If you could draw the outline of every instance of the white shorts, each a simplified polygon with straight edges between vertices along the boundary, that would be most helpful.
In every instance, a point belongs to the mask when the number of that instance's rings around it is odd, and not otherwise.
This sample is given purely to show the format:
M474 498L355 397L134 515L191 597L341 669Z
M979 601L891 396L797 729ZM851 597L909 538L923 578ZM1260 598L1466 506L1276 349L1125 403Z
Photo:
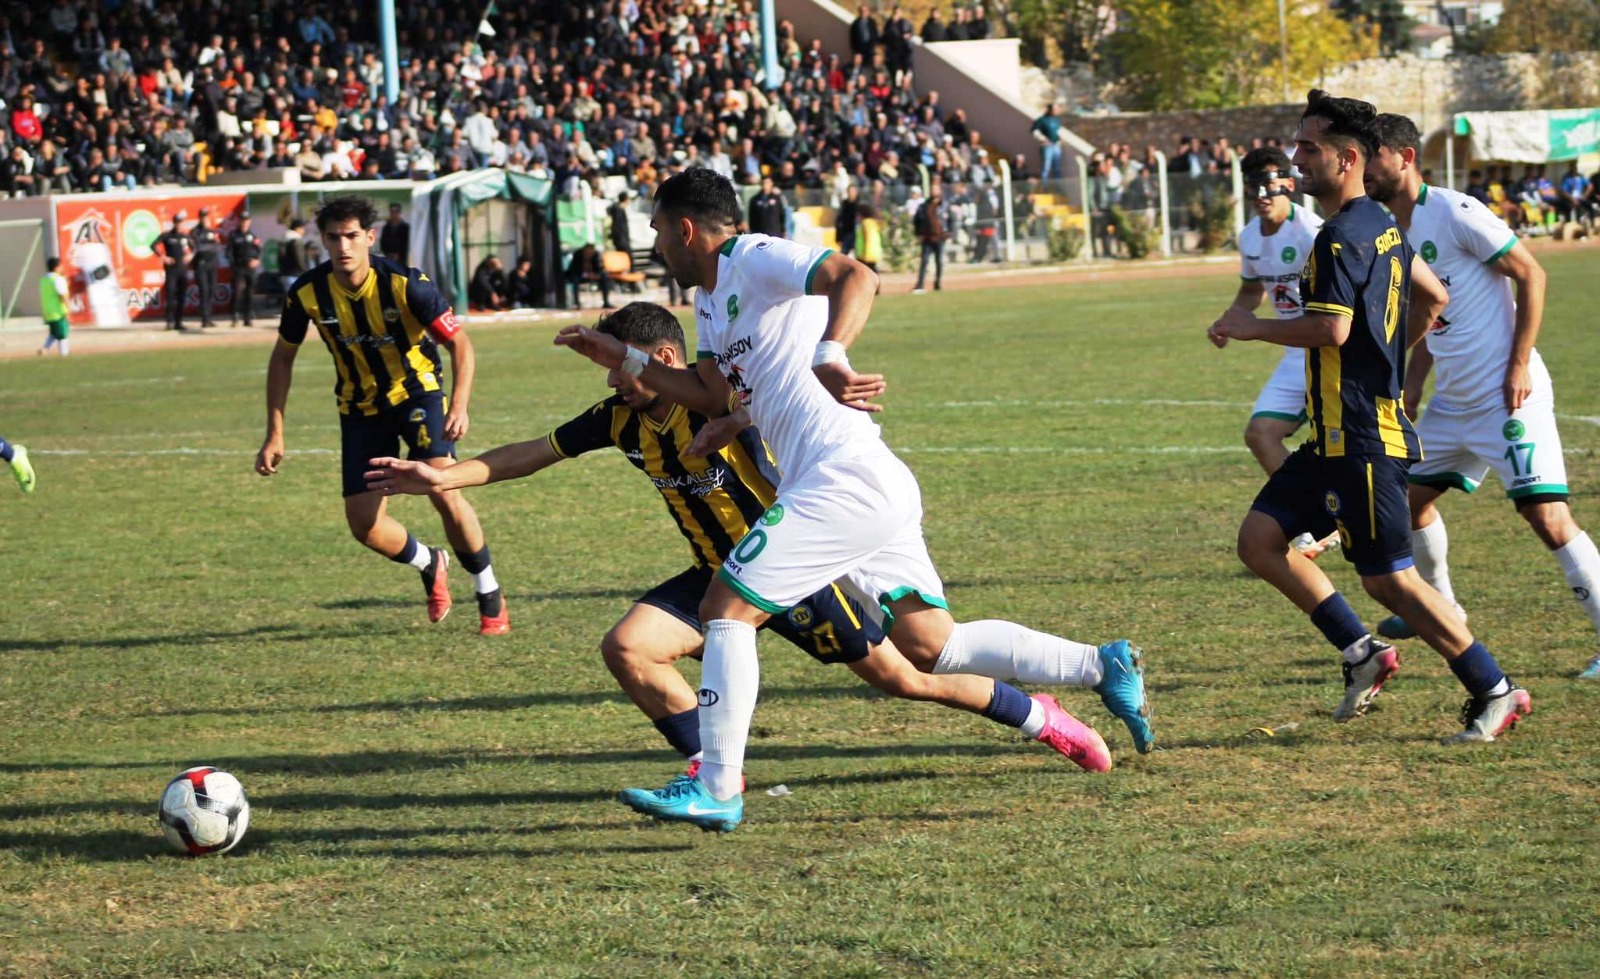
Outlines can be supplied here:
M1494 404L1471 409L1459 409L1434 403L1427 407L1416 426L1425 458L1411 467L1409 482L1444 490L1453 488L1472 493L1493 469L1511 500L1544 495L1565 496L1568 492L1566 471L1552 400L1527 403L1509 416L1502 405Z
M1278 364L1259 394L1252 412L1252 418L1264 417L1301 424L1307 421L1305 384L1304 351L1298 348L1290 348L1285 351Z
M942 584L922 538L920 490L912 473L896 456L886 453L863 458L822 464L780 488L776 502L724 560L719 576L747 601L768 613L779 614L836 580L887 630L888 603L914 593L933 606L946 607Z

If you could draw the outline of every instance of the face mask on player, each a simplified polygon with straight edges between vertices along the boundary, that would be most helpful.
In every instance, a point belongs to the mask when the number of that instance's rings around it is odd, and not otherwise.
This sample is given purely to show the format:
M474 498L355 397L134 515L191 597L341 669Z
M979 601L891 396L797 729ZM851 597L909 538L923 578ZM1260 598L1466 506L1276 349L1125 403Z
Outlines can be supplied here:
M1275 181L1291 179L1293 175L1288 172L1274 169L1245 175L1243 183L1246 199L1265 200L1279 196L1291 196L1292 192L1285 185L1274 188L1270 185Z

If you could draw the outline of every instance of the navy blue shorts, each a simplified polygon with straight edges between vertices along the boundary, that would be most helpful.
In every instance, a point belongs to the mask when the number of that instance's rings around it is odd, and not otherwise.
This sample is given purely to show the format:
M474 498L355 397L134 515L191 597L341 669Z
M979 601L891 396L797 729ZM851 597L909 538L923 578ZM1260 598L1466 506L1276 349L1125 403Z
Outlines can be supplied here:
M397 456L401 442L408 448L407 459L420 460L455 456L455 444L444 437L447 404L443 392L430 392L371 416L352 414L340 415L343 495L349 497L368 492L364 473L371 469L371 458Z
M843 664L857 662L869 654L869 647L884 642L884 633L876 624L865 617L858 603L844 595L837 585L829 585L786 612L771 616L763 625L824 664ZM697 567L683 572L657 586L639 598L636 603L658 608L672 615L698 632L702 630L698 609L715 574L710 568Z
M1309 446L1302 446L1270 477L1251 507L1276 520L1290 539L1306 532L1320 539L1337 530L1345 556L1362 576L1389 574L1412 566L1411 521L1407 491L1408 460L1382 456L1321 457Z

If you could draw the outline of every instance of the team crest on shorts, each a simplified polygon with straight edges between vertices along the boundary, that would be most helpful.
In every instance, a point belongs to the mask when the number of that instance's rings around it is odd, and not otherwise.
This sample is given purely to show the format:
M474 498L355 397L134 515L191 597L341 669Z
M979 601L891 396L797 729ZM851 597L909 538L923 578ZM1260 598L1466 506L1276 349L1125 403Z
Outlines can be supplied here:
M1516 441L1520 439L1525 435L1526 429L1524 423L1517 419L1513 418L1506 421L1502 429L1504 438L1508 441Z
M799 628L805 628L809 626L813 619L813 614L810 608L803 605L792 607L787 614L790 621L793 625Z
M781 522L784 517L785 513L783 506L775 503L769 508L765 512L760 519L762 524L766 526L773 526Z
M1337 515L1340 511L1342 506L1342 501L1336 492L1329 490L1326 495L1324 501L1327 512L1333 515Z
M409 421L413 423L419 423L425 420L426 416L426 410L421 408L416 408L411 411L409 417Z

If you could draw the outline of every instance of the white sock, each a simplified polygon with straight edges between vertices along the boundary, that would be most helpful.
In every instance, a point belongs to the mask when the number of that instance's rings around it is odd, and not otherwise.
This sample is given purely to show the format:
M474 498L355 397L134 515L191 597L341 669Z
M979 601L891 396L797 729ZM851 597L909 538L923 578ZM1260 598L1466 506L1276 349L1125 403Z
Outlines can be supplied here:
M475 592L480 595L492 593L500 587L490 565L484 568L482 572L473 574Z
M703 754L703 761L698 778L715 798L726 799L741 793L743 760L759 687L759 667L755 627L737 620L719 619L706 623L698 717Z
M1416 567L1421 577L1439 592L1450 603L1457 604L1449 576L1448 557L1448 539L1443 517L1439 514L1434 522L1421 529L1413 530L1411 537Z
M426 571L432 562L432 548L418 542L418 547L416 553L409 563L413 567L420 571Z
M1562 547L1553 552L1564 572L1566 580L1594 627L1600 631L1600 552L1587 533L1581 532Z
M1368 640L1372 637L1368 634L1342 650L1342 656L1345 662L1354 665L1362 661L1370 652Z
M1037 740L1044 731L1047 723L1046 713L1042 705L1036 701L1032 701L1029 716L1019 729L1026 737Z
M935 665L935 674L967 673L1003 680L1035 684L1082 686L1091 687L1102 681L1103 668L1097 647L1028 629L1020 625L1002 620L982 620L956 624Z
M69 352L69 340L59 340L60 354L62 356L68 356Z

